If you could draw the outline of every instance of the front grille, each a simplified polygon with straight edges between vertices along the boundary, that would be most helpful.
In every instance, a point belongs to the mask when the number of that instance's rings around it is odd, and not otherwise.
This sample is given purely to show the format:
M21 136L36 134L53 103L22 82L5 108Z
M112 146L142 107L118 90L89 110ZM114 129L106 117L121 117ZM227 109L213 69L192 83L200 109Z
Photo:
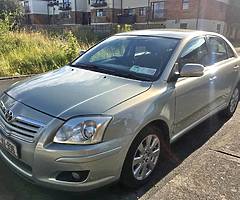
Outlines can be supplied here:
M0 126L7 135L11 135L13 137L20 139L24 141L30 142L34 142L34 140L38 134L40 129L43 127L43 124L27 118L19 116L16 117L13 121L9 122L6 120L2 109L0 109Z

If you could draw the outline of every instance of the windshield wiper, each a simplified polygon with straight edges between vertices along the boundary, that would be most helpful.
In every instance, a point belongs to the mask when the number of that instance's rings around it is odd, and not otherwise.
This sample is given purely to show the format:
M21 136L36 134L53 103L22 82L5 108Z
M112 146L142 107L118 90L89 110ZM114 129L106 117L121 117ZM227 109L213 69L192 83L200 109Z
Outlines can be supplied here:
M143 81L152 81L152 79L148 77L144 77L138 74L134 73L122 73L123 76L127 78L135 79Z
M79 64L75 65L71 64L70 66L75 67L77 67L90 70L94 71L101 72L109 74L109 73L112 74L116 75L118 74L114 71L116 70L104 68L96 65L90 64Z
M95 65L89 64L70 64L71 67L77 67L87 69L97 69L99 68Z
M147 77L144 77L135 73L126 72L113 70L113 69L104 68L96 65L90 64L81 64L83 63L75 65L71 64L70 66L75 67L77 67L90 70L104 73L118 76L122 76L126 78L134 79L144 81L152 81L152 79Z

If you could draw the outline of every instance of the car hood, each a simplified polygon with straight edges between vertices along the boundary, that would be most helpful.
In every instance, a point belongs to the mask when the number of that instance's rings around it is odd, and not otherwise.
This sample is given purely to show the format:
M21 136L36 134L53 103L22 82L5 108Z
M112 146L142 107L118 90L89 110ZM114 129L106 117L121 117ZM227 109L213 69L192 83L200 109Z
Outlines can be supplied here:
M101 114L118 104L139 94L149 89L152 83L148 82L145 82L128 79L104 74L87 70L67 66L60 69L41 75L35 77L16 84L7 91L6 92L7 94L16 100L28 106L45 113L65 120L71 117L75 116L97 114Z

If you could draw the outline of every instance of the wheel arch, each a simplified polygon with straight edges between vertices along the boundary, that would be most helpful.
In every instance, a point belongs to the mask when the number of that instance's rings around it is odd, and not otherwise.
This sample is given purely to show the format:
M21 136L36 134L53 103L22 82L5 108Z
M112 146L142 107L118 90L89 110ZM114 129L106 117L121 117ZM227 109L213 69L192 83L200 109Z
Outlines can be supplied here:
M124 167L126 163L127 156L130 150L132 145L136 139L141 133L145 128L154 126L155 127L160 130L161 138L163 138L164 142L163 148L165 145L165 147L166 149L170 148L170 132L168 124L163 120L161 119L156 119L152 121L143 126L138 132L135 136L133 140L131 142L127 151L121 171L120 180L121 180L124 175L123 173L124 171ZM167 152L166 150L163 152Z
M163 137L163 138L165 141L166 142L169 144L170 144L170 133L168 124L163 120L162 119L158 119L158 120L151 121L151 122L147 124L144 128L150 126L154 126L158 128L162 131L161 133Z
M131 142L128 149L130 148L132 144L138 136L145 128L153 126L160 130L161 131L160 133L163 138L165 143L168 145L170 145L170 130L168 125L167 122L162 119L154 119L154 120L147 123L142 127L141 128L137 133Z

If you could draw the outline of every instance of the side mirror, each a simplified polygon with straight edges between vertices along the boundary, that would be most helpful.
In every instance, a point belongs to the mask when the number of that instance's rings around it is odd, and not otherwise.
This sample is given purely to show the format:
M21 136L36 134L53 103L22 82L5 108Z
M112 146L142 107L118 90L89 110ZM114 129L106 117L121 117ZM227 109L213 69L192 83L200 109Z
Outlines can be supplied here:
M83 50L82 50L79 52L79 56L81 56L87 51Z
M185 64L182 68L180 72L180 77L200 77L204 75L204 66L200 64L196 64L188 63L190 64Z

